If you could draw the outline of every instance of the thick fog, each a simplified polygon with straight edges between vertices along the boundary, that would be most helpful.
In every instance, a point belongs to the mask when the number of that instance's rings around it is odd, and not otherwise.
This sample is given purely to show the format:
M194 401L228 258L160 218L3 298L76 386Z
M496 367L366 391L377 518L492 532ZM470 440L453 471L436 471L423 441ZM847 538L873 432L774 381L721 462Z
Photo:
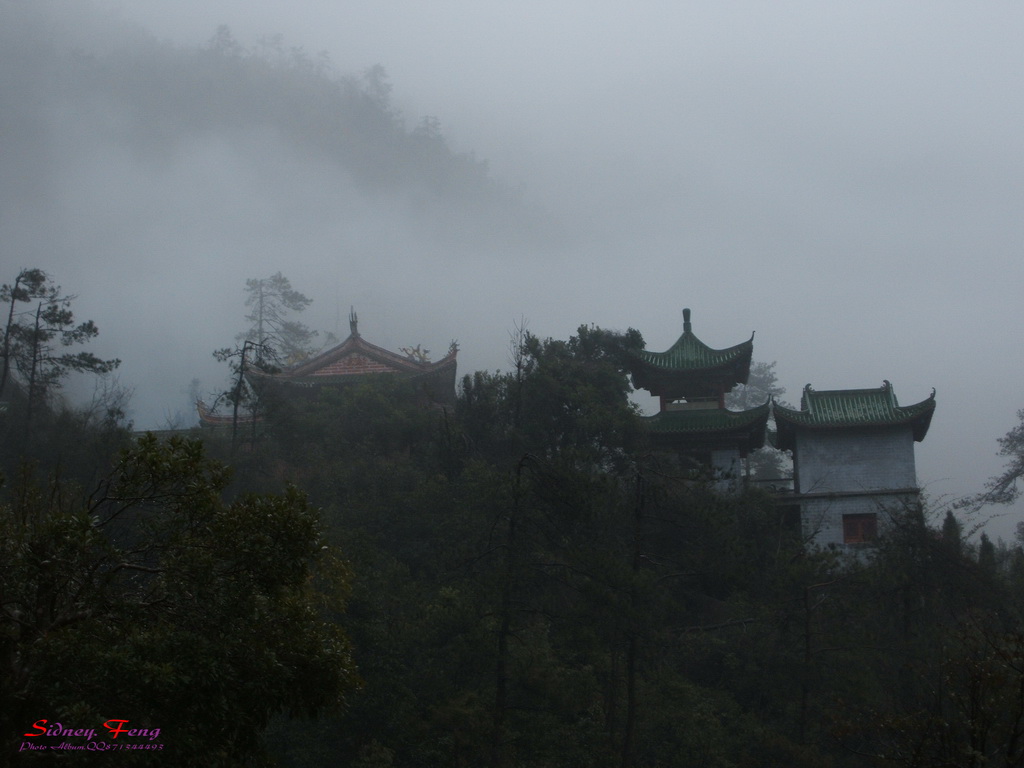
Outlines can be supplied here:
M508 3L165 2L0 2L0 282L10 282L20 267L43 267L77 297L77 312L100 325L96 354L121 357L120 382L134 388L133 417L139 428L192 419L188 391L194 378L206 393L222 388L226 372L210 355L244 328L243 283L281 271L314 302L304 321L344 337L349 306L355 306L365 338L388 348L421 344L439 357L453 338L461 343L460 372L506 367L509 331L522 317L537 335L565 338L583 323L641 330L650 349L666 349L682 331L681 308L692 307L695 333L713 347L731 346L755 332L755 359L774 362L792 403L808 381L818 389L878 386L888 378L904 405L938 394L932 429L917 450L919 478L935 500L976 492L1002 465L996 444L1024 406L1020 341L1024 284L1024 91L1024 5L1006 2L967 7L952 3ZM267 65L266 102L278 109L290 99L275 58L358 80L361 96L385 105L406 130L390 144L375 143L365 124L367 167L338 124L308 111L317 98L295 97L303 113L258 120L264 75L254 75L235 90L197 57L224 24L245 56L258 49ZM1009 538L1017 519L1005 517L989 530Z

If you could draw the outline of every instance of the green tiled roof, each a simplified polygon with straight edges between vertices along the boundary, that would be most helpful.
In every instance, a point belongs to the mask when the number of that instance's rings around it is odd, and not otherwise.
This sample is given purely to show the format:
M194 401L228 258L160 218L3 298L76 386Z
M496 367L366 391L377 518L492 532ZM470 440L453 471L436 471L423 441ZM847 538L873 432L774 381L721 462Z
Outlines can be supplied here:
M724 446L740 445L744 450L753 450L763 446L770 404L767 402L761 406L740 412L717 408L663 411L640 420L655 441L676 445L682 448L704 446L717 442Z
M762 405L745 411L734 411L718 408L686 410L664 411L649 417L643 417L642 422L651 432L668 433L689 433L727 431L745 428L762 420L766 421L769 411L769 402Z
M789 409L775 404L774 411L779 433L779 447L791 448L795 429L857 428L909 424L913 429L915 441L921 441L927 432L935 406L935 392L927 399L911 406L900 406L889 382L885 381L881 387L876 389L863 389L816 391L808 384L803 391L800 410Z
M661 352L641 350L630 353L630 369L634 387L648 390L651 394L669 399L704 397L719 397L739 383L747 383L753 346L753 335L745 342L726 349L712 349L693 334L690 321L690 310L684 309L684 332L668 350Z
M689 310L684 310L684 332L668 350L661 352L642 350L634 354L638 359L653 367L669 371L701 371L731 365L745 360L748 367L752 348L753 336L748 340L732 347L720 350L709 347L693 334L689 317Z

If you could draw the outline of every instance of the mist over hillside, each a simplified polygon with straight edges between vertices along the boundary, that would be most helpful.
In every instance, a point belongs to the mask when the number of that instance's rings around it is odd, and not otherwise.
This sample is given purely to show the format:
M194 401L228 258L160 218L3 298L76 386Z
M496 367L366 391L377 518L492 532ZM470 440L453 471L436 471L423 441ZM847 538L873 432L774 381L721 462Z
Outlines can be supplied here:
M219 141L235 145L248 163L263 164L273 160L262 144L279 141L296 162L313 162L360 194L403 206L405 215L429 218L457 208L463 224L487 222L491 239L495 228L529 237L541 222L511 191L489 176L486 162L449 150L437 117L422 117L410 128L401 112L391 106L387 71L378 63L357 74L337 74L326 53L311 55L276 35L248 47L235 40L228 26L216 28L207 44L196 48L174 46L136 29L121 26L122 36L101 38L63 27L66 22L5 3L2 60L6 76L1 94L9 124L3 127L11 144L4 160L18 165L5 168L5 202L24 198L23 182L35 180L39 192L51 198L68 155L88 149L91 143L119 146L142 170L157 172L186 159L194 146Z
M43 267L79 298L79 312L96 319L102 331L97 348L116 350L125 361L122 375L135 389L135 420L148 428L188 406L183 392L194 376L208 389L219 386L223 374L209 359L211 349L229 343L242 324L242 288L246 279L282 270L317 301L311 324L326 331L339 331L351 304L363 310L367 332L385 343L422 343L442 349L460 330L443 316L450 298L436 281L465 263L557 240L553 219L490 176L485 161L449 149L437 118L423 117L410 126L390 101L386 70L375 64L356 74L336 73L325 55L310 55L275 36L246 46L221 26L202 47L174 46L123 22L76 5L73 16L57 15L56 6L3 4L0 8L0 124L6 150L0 156L0 223L8 282L22 265Z

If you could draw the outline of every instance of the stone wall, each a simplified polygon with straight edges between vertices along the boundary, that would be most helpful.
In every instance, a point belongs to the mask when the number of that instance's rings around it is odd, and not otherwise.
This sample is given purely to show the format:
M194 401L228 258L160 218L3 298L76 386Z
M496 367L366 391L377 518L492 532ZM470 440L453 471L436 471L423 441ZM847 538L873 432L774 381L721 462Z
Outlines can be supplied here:
M883 532L890 517L918 500L912 429L908 426L867 430L806 431L797 435L794 456L795 489L800 499L802 533L805 539L821 546L845 545L844 516L876 514L878 533Z
M823 497L801 500L801 527L804 540L820 546L845 546L843 517L849 515L877 514L877 532L883 534L894 516L903 512L908 506L917 502L917 492L913 493L892 493Z
M912 431L909 426L872 430L805 431L796 436L796 448L794 456L797 493L848 492L917 487Z

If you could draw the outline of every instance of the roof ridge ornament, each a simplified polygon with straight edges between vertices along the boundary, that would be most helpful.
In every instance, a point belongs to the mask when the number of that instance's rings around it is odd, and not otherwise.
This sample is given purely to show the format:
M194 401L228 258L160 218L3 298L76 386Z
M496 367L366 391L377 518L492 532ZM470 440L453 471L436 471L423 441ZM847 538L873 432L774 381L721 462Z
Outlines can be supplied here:
M350 328L350 335L354 338L359 337L358 326L358 318L353 306L350 306L350 314L349 318Z
M685 308L682 310L684 322L684 333L692 333L691 316L691 311L689 308Z
M894 409L899 407L897 399L893 388L889 380L883 380L883 384L881 388L882 392L888 394L889 403Z

